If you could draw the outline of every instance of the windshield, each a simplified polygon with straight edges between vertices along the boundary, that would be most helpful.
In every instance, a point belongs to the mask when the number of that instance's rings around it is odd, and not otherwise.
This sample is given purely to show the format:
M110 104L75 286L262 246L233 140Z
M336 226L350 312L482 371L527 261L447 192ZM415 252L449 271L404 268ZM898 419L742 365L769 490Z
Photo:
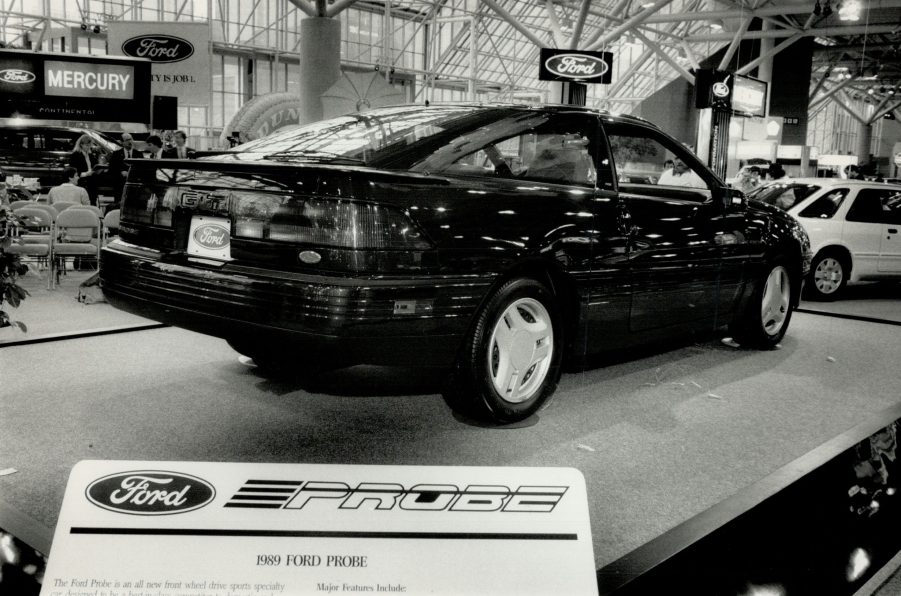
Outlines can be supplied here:
M771 205L778 207L786 211L802 201L822 187L816 184L796 183L789 183L777 182L757 189L748 194L749 198Z
M410 149L438 142L451 132L455 135L497 116L497 110L468 105L464 106L412 106L408 105L374 110L365 113L348 115L282 131L241 145L220 156L249 161L264 159L280 161L320 161L336 163L358 163L368 165L385 165Z

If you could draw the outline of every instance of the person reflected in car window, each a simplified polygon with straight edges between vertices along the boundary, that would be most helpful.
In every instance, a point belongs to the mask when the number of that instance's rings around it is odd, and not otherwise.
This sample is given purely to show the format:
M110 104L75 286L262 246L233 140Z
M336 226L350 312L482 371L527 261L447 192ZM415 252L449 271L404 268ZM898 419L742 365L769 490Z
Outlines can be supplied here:
M707 186L705 182L679 158L673 159L673 168L670 170L665 170L661 175L657 184L662 185L695 188L706 188Z

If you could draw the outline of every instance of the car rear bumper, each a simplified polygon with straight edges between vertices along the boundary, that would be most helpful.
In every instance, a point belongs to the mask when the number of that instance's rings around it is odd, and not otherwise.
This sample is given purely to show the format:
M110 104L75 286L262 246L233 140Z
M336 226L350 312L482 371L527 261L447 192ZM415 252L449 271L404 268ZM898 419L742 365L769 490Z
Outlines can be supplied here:
M101 287L109 302L120 309L158 321L234 341L281 347L293 350L315 350L318 356L336 358L350 364L410 364L441 366L451 364L473 316L493 279L483 277L449 278L445 277L370 279L319 276L266 270L229 264L216 268L191 263L161 261L157 253L118 242L103 249L101 263Z

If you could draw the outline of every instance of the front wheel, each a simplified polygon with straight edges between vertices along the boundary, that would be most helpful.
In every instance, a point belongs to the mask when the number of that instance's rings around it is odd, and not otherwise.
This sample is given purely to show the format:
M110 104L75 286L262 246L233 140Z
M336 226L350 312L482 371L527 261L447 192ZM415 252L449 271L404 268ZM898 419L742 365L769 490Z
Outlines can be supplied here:
M741 315L733 327L733 337L742 346L764 349L773 349L785 336L792 314L792 277L783 264L776 264L769 267L766 277L760 280Z
M534 414L554 391L559 378L563 346L558 311L553 295L542 283L530 278L518 278L509 281L495 292L478 315L474 328L466 340L444 396L448 404L461 415L496 423L508 423L521 421Z

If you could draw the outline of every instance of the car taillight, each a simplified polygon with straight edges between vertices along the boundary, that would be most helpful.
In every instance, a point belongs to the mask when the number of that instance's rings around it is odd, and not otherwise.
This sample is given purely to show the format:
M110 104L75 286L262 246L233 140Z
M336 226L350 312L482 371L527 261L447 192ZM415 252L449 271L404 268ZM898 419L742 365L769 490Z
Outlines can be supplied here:
M397 210L384 206L331 199L310 199L286 201L272 213L268 222L263 221L256 217L236 216L233 233L238 237L265 239L275 241L354 249L428 249L430 244L408 216Z

